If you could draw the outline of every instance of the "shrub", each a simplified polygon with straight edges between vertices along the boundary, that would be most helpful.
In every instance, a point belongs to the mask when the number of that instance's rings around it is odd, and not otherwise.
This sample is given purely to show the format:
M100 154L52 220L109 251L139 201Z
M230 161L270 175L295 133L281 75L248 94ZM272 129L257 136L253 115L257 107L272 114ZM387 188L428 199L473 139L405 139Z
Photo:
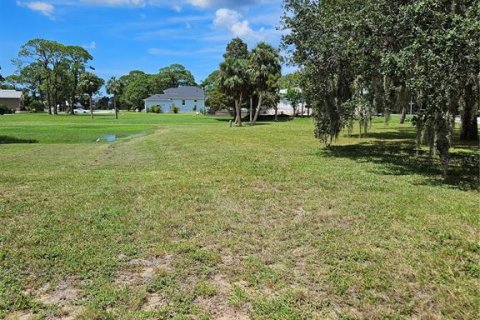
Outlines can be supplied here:
M156 106L152 106L150 109L150 112L155 113L163 113L162 107L158 105L154 105Z
M171 107L171 111L176 114L179 113L180 109L178 106L174 105Z
M43 103L39 101L35 100L30 103L28 108L30 112L35 113L40 112L44 112L45 107Z
M4 104L0 104L0 115L9 114L14 113L14 111L12 110Z

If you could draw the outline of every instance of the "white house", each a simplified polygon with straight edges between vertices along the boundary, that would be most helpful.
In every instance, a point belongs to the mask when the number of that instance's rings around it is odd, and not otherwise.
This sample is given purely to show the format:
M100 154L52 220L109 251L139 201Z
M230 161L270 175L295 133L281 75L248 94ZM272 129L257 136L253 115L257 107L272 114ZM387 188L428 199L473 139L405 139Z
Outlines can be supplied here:
M191 86L179 86L181 87L165 89L163 93L154 95L144 100L146 113L152 106L161 106L163 112L171 112L173 106L177 106L180 113L197 112L205 108L205 94L202 88Z
M293 116L294 111L290 102L286 99L287 89L281 89L279 92L280 97L280 101L277 105L277 115L286 115ZM307 110L304 101L297 106L296 115L303 115L307 116L311 114L311 110ZM274 115L275 113L274 108L268 108L260 111L260 114L265 115ZM302 90L299 88L294 88L297 90Z

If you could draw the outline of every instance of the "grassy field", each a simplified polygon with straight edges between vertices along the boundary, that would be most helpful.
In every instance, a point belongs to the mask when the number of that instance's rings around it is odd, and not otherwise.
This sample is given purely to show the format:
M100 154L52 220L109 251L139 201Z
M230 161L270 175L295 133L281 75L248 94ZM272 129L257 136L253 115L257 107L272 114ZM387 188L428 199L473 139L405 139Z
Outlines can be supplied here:
M254 127L230 128L225 120L191 115L122 114L117 122L110 116L99 117L31 115L0 116L0 319L393 319L478 319L480 300L480 218L478 184L478 147L466 146L453 150L451 177L447 182L442 181L438 165L413 154L414 132L410 124L398 125L398 118L385 127L378 118L367 139L341 137L337 144L325 150L314 138L312 120L304 119L278 123L266 122ZM120 139L114 143L94 142L104 134L116 134Z

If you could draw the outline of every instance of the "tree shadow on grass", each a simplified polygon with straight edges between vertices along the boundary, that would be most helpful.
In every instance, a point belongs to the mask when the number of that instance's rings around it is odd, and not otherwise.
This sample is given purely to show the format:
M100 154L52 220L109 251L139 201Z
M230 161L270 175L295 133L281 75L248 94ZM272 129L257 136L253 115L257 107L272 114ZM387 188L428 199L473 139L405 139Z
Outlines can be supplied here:
M38 143L38 140L32 139L24 139L7 136L1 136L0 134L0 144L25 144Z
M233 123L234 120L231 118L215 118L215 120L222 122L228 122L232 121L232 126L236 126ZM255 126L270 125L272 124L269 122L259 122L257 121L255 125ZM249 126L250 124L249 119L242 119L242 126Z
M413 140L417 137L415 131L410 128L396 128L393 132L393 130L388 131L376 132L368 132L367 138L372 138L380 140ZM359 134L354 134L349 137L358 138L359 138Z
M414 143L409 141L397 141L393 142L383 141L375 141L350 145L336 146L331 146L325 149L322 153L323 156L352 159L358 162L368 162L380 165L374 172L387 175L410 175L415 174L423 176L427 179L420 184L439 185L447 185L451 187L463 190L479 190L480 161L479 155L470 153L462 152L452 153L449 171L449 176L445 181L443 178L440 164L438 159L428 160L427 152L423 152L417 157Z

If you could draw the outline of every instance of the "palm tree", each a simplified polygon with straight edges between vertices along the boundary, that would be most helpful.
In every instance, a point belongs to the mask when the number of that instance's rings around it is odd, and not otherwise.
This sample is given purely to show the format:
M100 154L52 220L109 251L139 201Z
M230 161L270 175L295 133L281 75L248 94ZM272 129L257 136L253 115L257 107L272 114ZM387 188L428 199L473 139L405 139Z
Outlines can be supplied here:
M81 75L79 81L79 88L81 92L86 94L89 96L91 117L93 118L93 108L92 97L94 93L98 92L101 87L103 86L104 82L104 80L96 76L95 74L87 72Z
M248 65L246 59L229 59L231 58L225 60L220 66L220 73L219 77L220 87L222 92L233 97L235 101L235 119L234 121L235 125L241 126L241 107L244 97L247 96L250 83L248 73Z
M254 125L257 121L261 106L264 98L267 93L276 89L278 80L281 75L280 57L278 51L276 50L270 45L264 42L261 42L253 49L250 58L248 71L252 82L256 90L258 97L258 104L256 108L255 115L251 124Z
M113 96L113 103L115 112L115 116L117 120L118 119L118 115L117 100L117 96L122 93L123 86L122 82L114 77L111 77L108 81L106 87L107 94L112 94Z

